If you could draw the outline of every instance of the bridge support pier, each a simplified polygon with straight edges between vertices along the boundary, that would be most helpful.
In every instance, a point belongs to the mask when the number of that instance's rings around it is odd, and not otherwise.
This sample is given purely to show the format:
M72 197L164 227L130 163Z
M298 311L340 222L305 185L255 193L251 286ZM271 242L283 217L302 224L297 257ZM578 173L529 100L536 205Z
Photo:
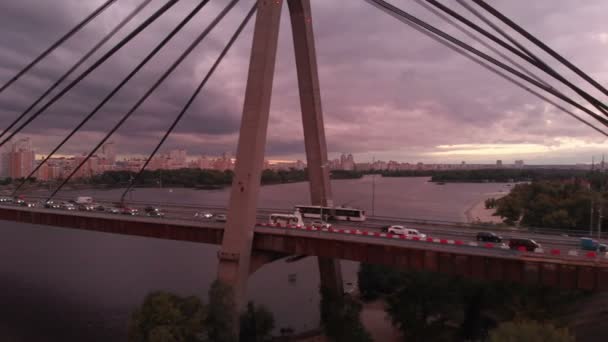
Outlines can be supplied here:
M228 215L219 256L218 281L232 287L235 306L233 313L234 325L238 330L238 314L245 304L246 284L251 267L251 254L258 199L266 142L268 121L276 57L282 1L258 0L258 4L244 105L236 157L235 174L231 190Z
M233 289L235 307L233 313L234 322L238 323L238 314L245 304L246 284L250 271L257 269L259 265L252 265L252 246L258 199L264 156L275 66L282 5L283 0L258 0L258 5L245 98L236 158L235 174L231 190L227 223L225 227L221 249L219 255L218 280ZM289 0L297 67L312 203L320 205L332 205L327 155L315 51L309 0ZM342 283L339 261L325 258L319 258L322 287L342 295Z
M313 205L333 206L333 202L328 164L328 159L318 72L310 0L288 0L294 44L301 108L308 172L311 201ZM339 260L319 257L318 262L321 281L322 286L341 295L343 291L343 284Z

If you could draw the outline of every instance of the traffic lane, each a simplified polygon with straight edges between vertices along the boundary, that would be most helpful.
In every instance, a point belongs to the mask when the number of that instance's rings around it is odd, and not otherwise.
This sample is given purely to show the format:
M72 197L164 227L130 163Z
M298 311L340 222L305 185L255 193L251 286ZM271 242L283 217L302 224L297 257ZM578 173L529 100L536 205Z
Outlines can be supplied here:
M459 229L454 227L432 227L427 225L413 224L403 225L404 227L416 229L422 233L427 234L428 236L440 238L447 238L466 241L476 241L476 234L482 230L472 230L468 228L463 228ZM499 234L504 240L508 240L512 238L529 238L534 240L543 245L554 247L562 247L575 248L579 246L580 242L578 238L555 236L550 236L534 234L526 234L522 232L515 234ZM352 228L356 227L356 229L380 232L383 228L376 226L368 226L338 223L333 226L344 228Z
M485 255L492 255L509 253L514 256L520 256L522 252L500 248L499 246L493 245L479 244L478 246L471 246L467 244L458 245L448 243L444 240L440 244L436 240L431 242L425 241L414 241L386 235L366 236L362 234L356 235L354 231L345 230L340 233L329 232L325 232L321 230L313 231L290 228L275 227L275 231L280 230L284 232L297 231L306 236L319 236L328 237L339 240L347 240L352 238L352 236L373 239L376 243L396 245L404 244L413 246L424 249L432 248L430 249L450 250L454 251L459 250ZM156 218L140 216L110 214L102 212L87 212L62 210L42 208L30 208L13 206L14 209L22 211L55 213L59 211L63 214L75 216L88 216L104 218L113 217L120 217L120 220L136 222L156 222L161 219L164 222L196 227L202 225L206 228L210 228L223 229L225 224L211 220L194 220L181 218L177 219L163 218ZM545 251L544 255L550 255L549 246L544 246ZM559 257L568 257L568 252L563 250ZM256 232L261 226L256 226ZM582 251L579 255L583 255Z
M476 242L476 232L464 231L460 231L453 229L428 229L428 226L408 225L408 227L416 229L432 238L458 240L462 241L466 243L472 242ZM561 239L556 240L549 238L544 238L538 239L535 235L534 240L538 242L543 249L552 250L568 251L580 249L578 240L573 241L569 241ZM333 226L342 229L357 229L364 231L382 232L380 228L374 227L367 228L360 226L355 228L351 225L344 225L338 224ZM508 243L508 239L512 236L503 236L505 243ZM518 233L517 238L525 238L526 236L519 234ZM482 245L488 242L477 242ZM493 244L497 246L501 244Z
M470 228L456 228L452 226L434 227L424 224L407 224L406 227L417 229L421 232L433 237L457 240L461 240L466 242L475 241L478 230L473 230ZM539 235L537 234L527 234L520 232L516 234L502 234L503 238L507 239L512 238L531 238L538 242L546 249L579 249L579 240L567 237ZM207 211L215 215L220 214L226 214L226 211L216 208L194 207L182 208L173 206L172 210L163 211L165 214L165 219L184 221L210 223L216 222L215 218L207 219L195 218L195 213ZM344 222L334 223L334 227L346 229L353 228L363 231L374 231L379 232L382 226L386 225L377 221L368 226L367 222ZM266 222L268 213L258 213L256 218L258 222ZM131 207L140 210L140 216L145 216L144 210L146 206L141 204ZM113 206L112 203L102 203L101 204L109 207ZM78 213L91 213L86 211L78 211ZM107 215L112 215L108 213L96 212Z

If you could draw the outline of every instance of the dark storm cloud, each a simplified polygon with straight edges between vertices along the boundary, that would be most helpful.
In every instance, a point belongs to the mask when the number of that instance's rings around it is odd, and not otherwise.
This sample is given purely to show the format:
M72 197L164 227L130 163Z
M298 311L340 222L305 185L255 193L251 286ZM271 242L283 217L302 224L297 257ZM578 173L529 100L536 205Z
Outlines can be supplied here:
M604 141L596 133L527 93L361 1L312 0L328 146L331 153L346 152L381 155L393 159L423 158L439 145L480 144L535 144L554 146L567 139L597 144ZM608 4L601 0L578 2L568 0L520 2L501 0L492 4L560 52L604 84L608 81L608 28L602 14L608 12ZM251 23L166 144L166 148L185 147L192 153L216 154L235 150L243 100L253 25ZM195 0L183 0L56 104L27 130L41 152L46 152L115 87L196 4ZM145 153L152 148L192 93L253 1L243 1L112 138L120 144L123 153ZM56 0L8 0L0 3L0 84L104 1ZM103 15L50 56L8 91L0 95L0 121L3 125L16 116L136 6L141 0L120 0ZM213 18L228 1L214 0L148 65L108 103L63 152L75 153L95 144L120 118ZM291 30L285 8L281 30L267 151L270 157L303 157L303 141ZM397 5L467 41L462 35L412 1L391 1ZM156 0L111 42L116 42L165 2ZM443 1L468 17L474 18L455 3Z

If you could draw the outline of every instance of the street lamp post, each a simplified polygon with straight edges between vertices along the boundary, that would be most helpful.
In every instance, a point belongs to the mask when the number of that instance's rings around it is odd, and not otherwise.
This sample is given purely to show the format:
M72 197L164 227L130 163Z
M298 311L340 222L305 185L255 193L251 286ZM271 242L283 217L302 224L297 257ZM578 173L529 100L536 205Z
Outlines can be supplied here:
M372 209L372 217L375 216L375 180L376 176L374 167L375 161L375 157L373 157L372 166L372 205L371 203Z
M590 212L590 221L589 230L590 228L589 236L592 237L593 233L593 215L594 209L593 211L594 203L593 198L591 199Z

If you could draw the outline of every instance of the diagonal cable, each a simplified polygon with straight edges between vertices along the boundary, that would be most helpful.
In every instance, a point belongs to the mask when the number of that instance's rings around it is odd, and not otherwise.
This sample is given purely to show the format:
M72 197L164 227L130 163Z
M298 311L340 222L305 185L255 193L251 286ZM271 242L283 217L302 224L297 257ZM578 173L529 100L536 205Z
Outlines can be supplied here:
M515 46L532 58L536 59L536 56L528 49L510 35L508 34L494 23L483 15L464 0L456 0L459 4L470 12L478 18L483 22L501 35Z
M195 40L178 58L169 68L145 94L138 101L121 119L108 133L96 146L63 181L53 192L48 198L48 200L52 199L61 189L76 173L97 151L110 137L140 106L164 81L199 44L236 4L240 0L232 0L218 15L209 25Z
M510 45L486 30L482 28L448 7L435 0L426 0L426 1L478 32L485 36L517 56L525 60L554 78L563 83L573 90L605 115L608 116L608 108L600 101L574 84L558 73L537 56L528 50L524 53Z
M141 177L144 171L159 150L185 114L213 74L219 65L248 23L255 12L258 3L255 3L235 32L206 75L183 108L152 152L138 172L131 180L128 187L121 196L121 203L124 202L124 198Z
M51 158L91 119L95 116L98 111L109 101L135 76L153 57L159 53L162 49L186 24L192 20L209 1L210 0L203 0L154 48L112 91L60 142L45 158L42 162L37 165L30 173L16 188L13 192L13 196L24 185L29 178L30 178Z
M137 7L110 32L100 41L86 54L64 74L35 101L11 123L0 135L0 139L20 121L47 96L64 81L90 57L96 52L109 40L129 22L153 0L144 0L144 2Z
M25 67L21 70L12 78L1 87L0 88L0 93L1 93L22 76L45 57L53 51L95 18L107 9L111 5L117 0L108 0L82 21L78 24L71 30L37 57Z
M593 124L581 118L568 109L529 87L523 83L508 75L484 61L475 57L463 49L454 45L454 44L437 36L406 20L391 11L389 14L406 24L415 30L471 60L477 64L490 71L541 99L553 105L578 121L586 125L604 136L608 137L608 133L602 130ZM471 33L462 28L467 35L471 34ZM457 23L452 24L460 27Z
M491 63L519 77L541 89L568 103L582 111L593 117L604 125L608 127L608 120L576 102L570 98L539 82L486 54L463 42L441 30L394 6L382 0L365 0L380 7L380 8L393 13L414 24L421 27L430 32L441 37Z
M494 8L485 2L480 0L473 0L473 2L487 11L529 40L577 74L603 93L608 96L608 90L584 72L558 53L545 44L527 31Z
M46 110L87 76L96 69L131 40L156 20L163 14L181 0L169 0L150 17L146 21L141 24L122 40L74 80L31 116L6 138L0 142L0 147L1 147L13 138L18 133Z
M519 63L507 55L475 35L448 17L432 7L425 2L425 0L414 0L420 5L437 16L450 24L456 28L467 36L502 58L506 60L523 72L529 76L546 85L547 86L551 86L541 78Z

